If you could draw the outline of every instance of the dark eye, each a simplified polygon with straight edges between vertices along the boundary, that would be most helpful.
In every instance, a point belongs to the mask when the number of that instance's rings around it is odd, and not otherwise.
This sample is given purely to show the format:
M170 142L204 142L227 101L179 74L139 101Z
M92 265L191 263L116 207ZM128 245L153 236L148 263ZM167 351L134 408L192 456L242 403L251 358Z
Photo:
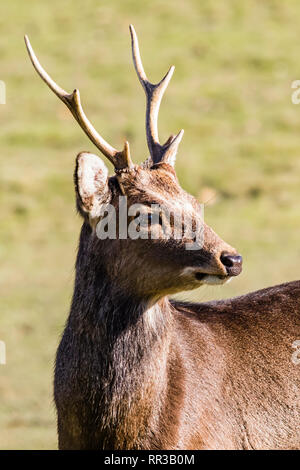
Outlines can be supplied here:
M148 213L148 225L154 224L158 222L161 226L163 222L162 221L162 217L160 212L159 217L157 221L157 214L156 217L152 213Z

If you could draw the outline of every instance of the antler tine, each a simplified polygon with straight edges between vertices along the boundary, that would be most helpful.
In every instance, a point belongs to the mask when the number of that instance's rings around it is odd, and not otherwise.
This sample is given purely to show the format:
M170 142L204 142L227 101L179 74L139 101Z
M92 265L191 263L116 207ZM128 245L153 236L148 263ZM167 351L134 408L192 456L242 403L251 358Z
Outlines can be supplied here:
M118 151L104 140L95 129L86 116L81 105L79 90L76 89L70 94L60 87L49 75L44 69L37 58L30 43L29 38L25 36L25 42L30 59L37 73L48 86L57 96L60 100L64 102L80 126L88 137L101 152L109 159L116 169L132 168L133 164L131 160L128 142L125 142L123 151Z
M140 54L137 36L133 25L130 25L130 29L132 45L132 52L134 65L139 79L145 91L147 103L146 108L146 130L148 146L153 162L156 163L169 159L176 154L176 152L184 131L182 130L175 136L170 136L164 145L160 145L158 134L158 128L157 124L160 105L163 95L169 83L174 71L175 67L171 66L168 72L159 83L155 84L150 83L145 73Z

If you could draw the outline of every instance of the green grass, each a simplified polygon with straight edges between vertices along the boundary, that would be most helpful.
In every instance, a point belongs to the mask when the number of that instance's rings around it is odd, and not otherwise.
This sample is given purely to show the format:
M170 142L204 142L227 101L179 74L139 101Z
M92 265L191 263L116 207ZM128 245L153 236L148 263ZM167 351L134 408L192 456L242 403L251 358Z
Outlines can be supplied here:
M200 199L213 194L216 203L207 205L204 218L222 237L242 253L245 261L243 274L227 286L202 289L185 296L197 300L227 297L282 282L298 278L300 218L298 209L300 201L300 107L291 103L291 82L300 78L299 55L299 26L300 4L296 1L228 1L188 0L184 2L164 1L57 1L48 2L16 0L0 4L0 77L7 85L7 104L0 106L1 151L0 166L0 193L1 213L0 236L0 337L7 345L7 365L0 367L0 449L56 448L55 414L52 399L52 379L54 355L69 308L74 272L73 268L80 225L75 209L72 178L75 156L80 150L95 150L68 112L36 75L25 52L23 34L27 33L42 63L53 77L67 90L80 88L83 105L95 126L118 149L126 136L130 140L134 161L140 161L147 155L144 128L144 96L131 62L128 24L133 22L139 36L145 67L151 80L158 81L173 62L177 69L162 104L159 123L161 140L183 127L186 132L178 155L177 170L182 186Z

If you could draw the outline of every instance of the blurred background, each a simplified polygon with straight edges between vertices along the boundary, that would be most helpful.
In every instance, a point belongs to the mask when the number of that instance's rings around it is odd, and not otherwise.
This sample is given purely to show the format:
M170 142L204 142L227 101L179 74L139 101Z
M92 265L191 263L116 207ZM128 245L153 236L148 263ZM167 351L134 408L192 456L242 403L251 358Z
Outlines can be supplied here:
M0 449L51 449L57 447L55 413L52 398L52 378L55 353L68 312L72 291L76 251L81 222L75 210L73 183L74 159L79 150L96 151L67 110L35 73L25 50L23 35L27 33L42 64L58 83L67 90L80 89L83 107L99 132L116 148L121 148L125 137L130 141L133 158L138 162L147 156L144 126L145 97L132 66L128 25L133 22L138 33L145 69L151 81L159 81L172 63L177 67L162 104L159 125L162 142L171 132L186 129L177 160L177 172L182 186L206 204L205 219L223 238L238 249L244 258L244 273L228 285L203 288L182 297L199 301L234 296L275 284L299 278L300 178L300 107L291 103L291 82L300 78L300 3L296 1L257 0L220 2L204 0L165 1L109 0L63 1L14 0L0 4L0 78L7 86L7 105L0 105L0 193L1 211L0 234L0 340L5 341L7 350L7 365L0 365Z

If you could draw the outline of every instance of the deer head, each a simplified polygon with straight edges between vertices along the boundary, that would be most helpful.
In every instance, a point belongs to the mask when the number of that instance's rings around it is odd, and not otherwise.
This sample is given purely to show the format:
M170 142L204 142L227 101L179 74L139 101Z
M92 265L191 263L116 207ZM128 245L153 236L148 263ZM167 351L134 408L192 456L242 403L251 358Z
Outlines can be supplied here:
M88 137L109 161L113 163L116 175L109 177L107 168L100 158L88 152L82 152L76 157L75 182L78 209L84 219L85 233L89 238L88 251L103 265L108 276L112 279L117 279L120 286L142 297L157 298L167 294L193 289L205 284L222 284L242 271L242 257L229 245L222 240L202 219L201 207L198 201L180 187L174 168L177 149L183 135L183 129L176 135L171 135L163 145L159 143L157 122L161 99L174 71L173 66L158 84L149 83L141 61L137 37L134 28L130 26L133 60L137 74L146 94L146 133L150 157L141 165L134 165L131 159L128 141L121 151L116 150L99 135L86 116L81 105L79 91L75 89L71 95L58 86L41 66L26 36L25 41L31 61L37 72L55 94L64 102ZM147 236L134 238L120 236L120 231L116 230L117 237L100 240L97 234L97 226L103 218L103 212L108 203L114 208L119 228L121 208L120 196L126 197L128 209L136 204L142 205L144 214L150 223L152 220L154 205L164 209L154 224L146 224ZM184 231L181 237L175 236L175 222L170 222L171 230L167 239L163 231L163 213L179 214L188 214L194 228L200 220L202 242L198 249L187 249L187 243L192 241ZM157 234L154 238L150 236L150 228ZM126 224L130 224L130 214L126 220Z

